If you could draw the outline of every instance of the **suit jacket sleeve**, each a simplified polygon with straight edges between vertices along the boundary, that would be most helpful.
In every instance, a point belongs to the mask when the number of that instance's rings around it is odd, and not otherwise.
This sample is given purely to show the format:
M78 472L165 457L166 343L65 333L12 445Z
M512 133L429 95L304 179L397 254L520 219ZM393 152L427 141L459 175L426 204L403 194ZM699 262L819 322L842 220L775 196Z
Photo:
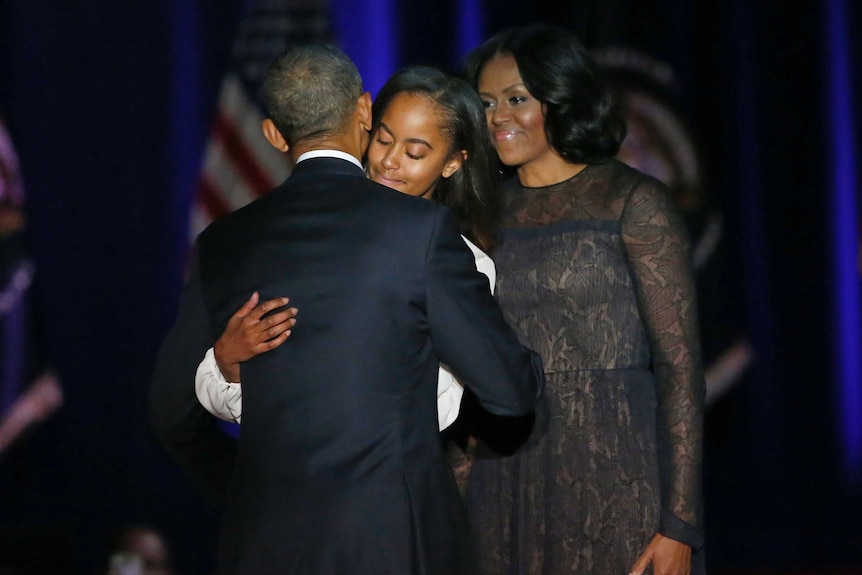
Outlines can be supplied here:
M190 278L182 293L178 317L160 350L149 392L150 421L159 439L171 456L208 500L216 504L223 502L230 480L236 448L235 441L219 429L216 420L198 403L194 383L199 360L214 341L207 312L203 300L199 275L195 257Z
M441 362L445 363L462 383L473 391L484 408L495 415L516 416L529 414L544 386L544 378L541 360L537 354L520 344L515 334L506 322L496 301L489 292L487 278L476 270L475 259L459 235L458 227L448 210L441 210L429 247L427 259L427 309L428 325L434 348Z

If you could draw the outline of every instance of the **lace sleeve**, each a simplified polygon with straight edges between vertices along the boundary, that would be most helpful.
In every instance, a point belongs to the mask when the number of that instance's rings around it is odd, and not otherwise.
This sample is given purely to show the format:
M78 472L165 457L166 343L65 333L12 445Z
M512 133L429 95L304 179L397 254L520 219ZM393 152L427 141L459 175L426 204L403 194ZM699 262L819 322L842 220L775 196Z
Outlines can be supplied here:
M705 388L697 323L697 307L693 269L685 224L663 185L649 178L641 178L629 195L621 219L623 238L635 278L638 305L648 333L657 385L657 435L661 485L662 510L659 532L697 548L702 544L702 506L701 477Z

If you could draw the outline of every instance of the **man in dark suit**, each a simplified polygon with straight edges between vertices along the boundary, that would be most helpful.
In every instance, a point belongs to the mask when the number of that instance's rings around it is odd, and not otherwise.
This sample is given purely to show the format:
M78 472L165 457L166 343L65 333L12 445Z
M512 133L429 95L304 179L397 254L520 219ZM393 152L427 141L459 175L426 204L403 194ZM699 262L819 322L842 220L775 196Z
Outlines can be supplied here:
M367 180L359 162L369 139L371 101L352 62L335 47L317 45L298 48L281 57L269 71L263 90L271 117L262 126L269 142L297 162L289 178L266 196L212 224L198 239L196 267L184 292L179 318L162 349L151 392L152 420L165 445L187 472L213 495L227 488L226 471L231 474L219 558L219 573L245 575L295 574L454 575L473 573L465 520L449 463L440 446L436 406L437 368L442 360L493 414L515 416L530 412L543 385L541 361L520 344L505 322L448 210L427 200L410 197ZM254 290L265 300L288 293L303 317L287 344L242 364L243 422L236 452L194 399L194 368L233 314Z

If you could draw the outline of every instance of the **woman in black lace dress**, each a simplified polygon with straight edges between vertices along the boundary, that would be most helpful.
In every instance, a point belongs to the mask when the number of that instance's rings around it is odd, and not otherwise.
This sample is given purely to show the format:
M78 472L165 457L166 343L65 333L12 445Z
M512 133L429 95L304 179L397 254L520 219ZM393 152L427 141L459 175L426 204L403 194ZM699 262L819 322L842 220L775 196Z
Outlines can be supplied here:
M490 433L480 438L470 477L468 507L482 571L487 574L621 574L649 571L678 575L702 571L701 467L704 384L698 339L694 279L684 224L663 184L612 159L626 130L612 111L609 97L596 75L597 70L576 38L564 30L546 26L530 26L495 36L471 55L467 70L485 105L490 133L501 161L518 173L506 187L502 242L496 252L499 302L523 343L542 354L548 382L529 437L515 452L498 450Z

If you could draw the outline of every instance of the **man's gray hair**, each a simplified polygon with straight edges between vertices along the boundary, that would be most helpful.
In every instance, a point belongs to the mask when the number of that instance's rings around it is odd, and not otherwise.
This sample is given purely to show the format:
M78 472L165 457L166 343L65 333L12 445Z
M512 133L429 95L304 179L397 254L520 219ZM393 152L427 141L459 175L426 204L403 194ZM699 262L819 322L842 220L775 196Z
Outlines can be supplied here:
M263 95L270 117L289 145L293 145L301 140L339 134L345 130L356 107L357 101L362 92L362 79L355 65L346 54L337 47L327 44L309 44L292 49L278 58L269 69L263 83Z

